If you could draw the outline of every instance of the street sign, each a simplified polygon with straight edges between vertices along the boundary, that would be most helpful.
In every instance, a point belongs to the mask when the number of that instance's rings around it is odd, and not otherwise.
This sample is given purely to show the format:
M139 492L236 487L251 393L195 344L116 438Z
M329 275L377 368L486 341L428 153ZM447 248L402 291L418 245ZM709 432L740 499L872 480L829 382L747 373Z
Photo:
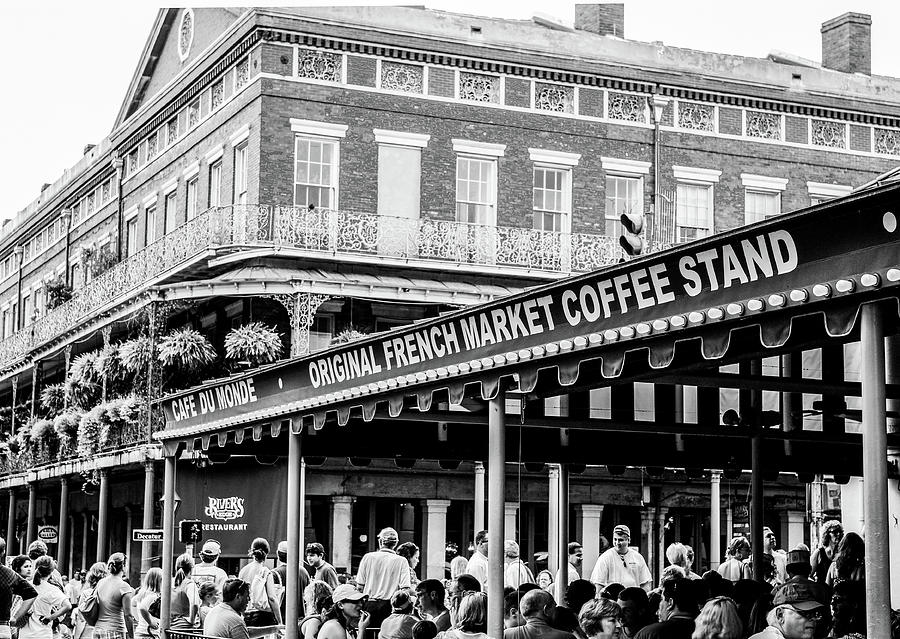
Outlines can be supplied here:
M45 525L38 528L38 538L47 543L58 543L58 533L57 526L49 525Z
M132 540L135 542L163 542L163 529L134 529L132 532Z

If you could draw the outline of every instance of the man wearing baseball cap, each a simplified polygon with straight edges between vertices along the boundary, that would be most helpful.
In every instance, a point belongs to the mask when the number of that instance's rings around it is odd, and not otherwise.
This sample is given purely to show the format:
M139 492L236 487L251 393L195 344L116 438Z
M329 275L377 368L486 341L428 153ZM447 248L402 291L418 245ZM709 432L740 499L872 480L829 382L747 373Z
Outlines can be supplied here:
M390 598L398 589L411 587L409 565L406 559L395 552L398 541L398 535L395 529L388 527L381 530L378 535L379 549L364 555L360 563L356 581L362 592L368 599L365 610L370 614L369 627L379 627L381 623L391 612Z
M774 613L769 615L770 625L762 631L753 635L748 639L813 639L816 635L818 625L825 622L826 605L816 599L817 591L813 583L796 580L788 582L777 589L774 594Z
M217 566L217 561L221 553L221 547L218 541L210 539L204 543L200 552L201 562L195 565L194 569L191 574L191 578L196 582L198 587L204 583L214 583L219 594L218 600L221 601L221 596L223 587L227 578L226 572Z
M238 578L232 578L225 581L222 588L222 601L213 607L207 615L203 625L203 635L211 637L219 637L223 639L253 639L276 633L284 629L284 625L276 625L248 628L242 616L250 600L250 583Z
M606 586L612 583L619 583L626 587L640 587L649 592L651 585L652 577L646 562L640 553L629 547L630 541L630 530L628 526L621 524L615 526L613 532L613 546L602 554L595 565L589 580L596 585L599 591Z

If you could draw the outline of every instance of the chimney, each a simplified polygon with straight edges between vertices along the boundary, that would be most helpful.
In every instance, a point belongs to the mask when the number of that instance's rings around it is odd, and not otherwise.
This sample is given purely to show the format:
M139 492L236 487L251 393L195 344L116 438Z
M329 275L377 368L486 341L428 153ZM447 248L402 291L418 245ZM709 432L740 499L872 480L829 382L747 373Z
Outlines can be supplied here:
M849 12L821 24L822 42L822 67L829 69L849 73L861 73L871 75L871 27L872 21L870 15L853 12Z
M596 4L576 4L574 25L576 29L600 35L609 35L624 38L624 3L598 3Z

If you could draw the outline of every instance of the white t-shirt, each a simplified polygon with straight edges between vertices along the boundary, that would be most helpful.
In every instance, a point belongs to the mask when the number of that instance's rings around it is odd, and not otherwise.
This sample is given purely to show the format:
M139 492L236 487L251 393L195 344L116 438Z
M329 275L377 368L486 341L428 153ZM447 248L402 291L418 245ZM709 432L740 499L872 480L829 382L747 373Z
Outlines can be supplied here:
M482 592L487 592L488 568L488 561L486 556L477 551L475 551L469 560L466 569L466 573L471 575L479 581L482 587Z
M652 577L644 559L638 552L630 548L625 555L620 555L615 548L610 548L600 556L592 572L590 581L596 585L603 587L612 583L619 583L626 587L639 587L643 584L651 581Z
M410 571L408 561L391 550L382 549L364 555L360 563L357 578L357 583L362 586L362 592L371 599L390 600L391 596L399 589L411 587Z
M523 583L534 583L534 578L530 570L521 559L516 558L507 565L504 572L504 586L516 589Z
M69 600L66 594L56 586L44 580L34 587L38 594L29 613L27 624L19 630L19 638L24 639L53 639L53 625L39 622L41 616L47 617L58 612L63 605Z

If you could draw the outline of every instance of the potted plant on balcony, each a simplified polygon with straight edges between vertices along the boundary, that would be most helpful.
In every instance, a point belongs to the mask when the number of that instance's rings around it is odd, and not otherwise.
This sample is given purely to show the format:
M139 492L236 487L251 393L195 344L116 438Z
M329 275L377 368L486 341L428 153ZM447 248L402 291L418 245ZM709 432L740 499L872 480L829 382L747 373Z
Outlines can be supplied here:
M120 343L118 349L119 360L126 373L131 386L135 391L139 392L147 388L147 382L153 350L149 337L141 336Z
M54 459L59 451L59 440L55 431L53 421L45 418L36 418L29 421L26 425L30 430L30 444L35 463L46 463Z
M367 333L363 332L352 326L349 326L333 336L330 343L332 346L357 340L366 337Z
M81 416L80 412L73 410L59 411L53 419L53 426L59 440L59 447L60 457L67 457L77 452L77 447L79 427Z
M230 360L236 368L247 367L254 367L276 361L282 352L283 348L280 334L273 328L258 322L255 322L234 328L227 334L224 343L226 354L226 359Z
M49 311L59 306L72 298L73 291L72 287L66 284L65 280L62 277L58 276L47 282L44 287L47 297L46 308Z
M94 278L104 273L117 263L117 257L110 244L97 248L87 248L83 249L82 260L85 265L86 271Z
M41 392L39 400L45 415L52 419L54 418L65 409L66 398L65 394L66 392L64 383L58 383L45 386Z
M202 377L202 371L216 360L215 350L205 336L190 327L186 327L171 332L162 338L159 343L158 358L169 377L163 385L175 389L191 385L195 380Z
M65 383L65 390L70 404L85 410L100 400L101 388L101 377L98 371L97 361L98 355L95 351L78 355L71 363Z

